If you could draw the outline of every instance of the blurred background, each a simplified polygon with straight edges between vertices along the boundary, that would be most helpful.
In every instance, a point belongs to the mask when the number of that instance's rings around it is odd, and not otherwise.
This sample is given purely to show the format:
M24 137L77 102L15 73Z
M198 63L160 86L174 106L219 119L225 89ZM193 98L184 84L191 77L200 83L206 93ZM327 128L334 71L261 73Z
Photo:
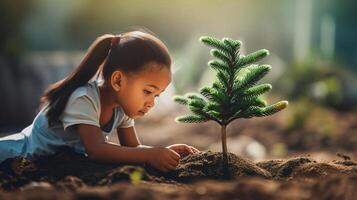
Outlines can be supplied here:
M228 0L224 1L214 0L199 1L195 0L168 1L162 0L149 1L141 0L109 0L105 1L83 0L25 0L1 0L0 5L1 16L0 21L0 136L20 131L31 123L38 110L40 96L48 85L65 77L79 64L86 50L95 38L106 33L117 34L138 29L150 31L165 42L170 50L173 60L174 80L165 93L159 98L155 108L144 118L136 121L136 128L142 143L150 145L167 145L173 143L187 143L204 150L221 151L219 126L210 122L202 124L179 124L173 121L175 117L188 112L185 107L175 104L171 98L174 94L183 94L187 92L197 92L200 87L210 84L215 73L206 65L211 58L209 49L198 41L199 36L229 37L241 40L243 44L240 52L247 54L263 48L270 50L270 55L261 62L272 66L272 71L261 81L273 84L273 90L264 97L270 104L283 99L290 101L289 107L283 111L270 117L235 121L228 128L228 150L257 160L272 157L283 157L301 153L323 159L331 158L339 151L355 158L357 154L357 25L357 1L319 0ZM111 140L117 141L117 137L112 135Z

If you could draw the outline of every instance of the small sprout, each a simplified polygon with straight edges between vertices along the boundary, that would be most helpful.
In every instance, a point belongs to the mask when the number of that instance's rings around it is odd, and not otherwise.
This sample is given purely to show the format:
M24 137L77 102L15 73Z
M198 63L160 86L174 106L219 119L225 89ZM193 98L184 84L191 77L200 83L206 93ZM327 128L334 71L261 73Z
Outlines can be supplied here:
M130 180L133 185L137 185L138 184L142 181L143 177L143 172L139 170L134 170L130 175Z

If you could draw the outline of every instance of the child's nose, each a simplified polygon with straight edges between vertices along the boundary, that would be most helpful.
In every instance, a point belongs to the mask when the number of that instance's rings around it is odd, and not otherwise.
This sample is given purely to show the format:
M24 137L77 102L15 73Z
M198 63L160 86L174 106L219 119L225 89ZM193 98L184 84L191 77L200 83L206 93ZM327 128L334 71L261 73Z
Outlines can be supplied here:
M146 107L151 108L155 105L155 99L149 99L151 100L146 103Z

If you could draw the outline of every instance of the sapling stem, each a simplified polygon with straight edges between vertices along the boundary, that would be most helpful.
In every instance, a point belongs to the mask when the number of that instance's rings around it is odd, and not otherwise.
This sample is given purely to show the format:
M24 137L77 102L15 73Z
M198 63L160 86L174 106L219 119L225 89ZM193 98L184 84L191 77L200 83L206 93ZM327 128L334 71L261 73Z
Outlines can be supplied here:
M222 144L223 158L224 162L228 161L227 158L227 151L226 136L226 125L221 125L221 136Z

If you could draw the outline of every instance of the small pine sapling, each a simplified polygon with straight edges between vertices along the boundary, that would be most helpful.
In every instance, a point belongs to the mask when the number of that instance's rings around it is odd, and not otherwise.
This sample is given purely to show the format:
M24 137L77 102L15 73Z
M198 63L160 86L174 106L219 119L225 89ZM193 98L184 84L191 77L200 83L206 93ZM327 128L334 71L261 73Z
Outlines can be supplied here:
M288 101L281 101L268 106L266 102L258 97L262 94L272 89L271 85L267 83L256 85L258 81L266 75L272 69L269 65L252 64L265 57L269 54L268 50L263 49L247 55L240 54L241 41L228 38L224 38L220 40L216 38L204 36L200 38L200 41L209 46L213 47L210 54L216 58L207 64L217 72L216 77L211 87L204 87L200 89L200 94L192 93L185 94L184 96L178 95L174 96L174 101L182 105L186 105L193 114L189 115L180 116L176 118L176 122L191 123L199 123L212 120L218 123L221 127L221 135L223 155L223 159L226 163L227 161L226 128L234 119L243 118L259 117L271 115L287 107Z

